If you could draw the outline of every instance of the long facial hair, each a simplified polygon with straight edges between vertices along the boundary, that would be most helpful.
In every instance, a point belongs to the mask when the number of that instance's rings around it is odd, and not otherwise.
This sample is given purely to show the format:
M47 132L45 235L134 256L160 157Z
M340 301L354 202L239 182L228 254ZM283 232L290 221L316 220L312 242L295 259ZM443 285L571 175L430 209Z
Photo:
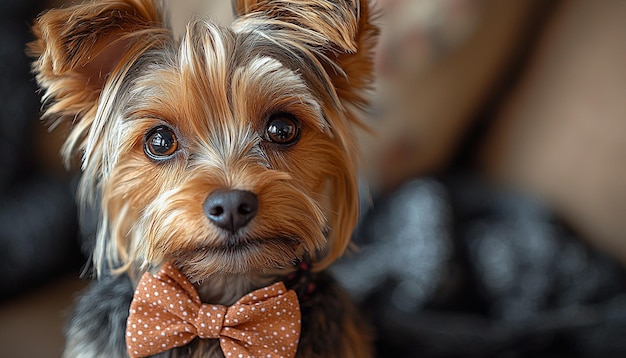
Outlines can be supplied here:
M358 216L356 177L357 152L354 136L358 110L367 104L364 94L371 82L371 51L377 31L371 23L367 1L235 1L238 17L229 30L202 20L191 21L181 41L175 40L167 27L162 4L146 0L98 1L47 12L38 19L34 32L38 39L30 45L30 53L38 58L33 65L39 85L44 89L45 116L54 126L67 121L73 126L62 152L67 162L78 152L82 154L81 200L100 197L100 217L93 262L97 273L142 271L168 260L178 260L186 274L197 281L216 273L243 274L285 266L306 254L314 258L316 270L325 268L345 251ZM219 188L251 190L259 197L260 210L255 220L238 235L226 235L207 221L201 205L208 194ZM144 149L146 133L159 124L174 129L182 149L169 161L156 163L145 157ZM285 148L264 142L263 133L268 117L282 111L299 119L301 132L298 143Z

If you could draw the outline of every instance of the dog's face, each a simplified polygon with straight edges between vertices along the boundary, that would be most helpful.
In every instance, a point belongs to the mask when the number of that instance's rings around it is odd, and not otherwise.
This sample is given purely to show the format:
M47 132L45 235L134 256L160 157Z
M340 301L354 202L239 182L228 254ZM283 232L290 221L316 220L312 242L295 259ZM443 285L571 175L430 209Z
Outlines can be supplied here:
M48 105L46 115L60 121L67 117L74 122L63 153L69 158L75 150L83 151L82 195L101 197L101 219L94 260L99 271L110 265L127 269L147 268L174 259L193 282L215 273L244 274L253 271L263 271L290 265L296 259L310 254L324 268L344 251L357 218L357 200L354 141L351 127L358 122L352 110L365 104L362 94L371 78L370 50L377 30L370 24L366 1L238 1L234 4L239 17L230 28L222 28L200 19L191 22L181 40L174 39L164 23L162 7L149 0L95 2L43 14L36 23L35 32L39 39L31 45L31 52L39 58L33 65Z

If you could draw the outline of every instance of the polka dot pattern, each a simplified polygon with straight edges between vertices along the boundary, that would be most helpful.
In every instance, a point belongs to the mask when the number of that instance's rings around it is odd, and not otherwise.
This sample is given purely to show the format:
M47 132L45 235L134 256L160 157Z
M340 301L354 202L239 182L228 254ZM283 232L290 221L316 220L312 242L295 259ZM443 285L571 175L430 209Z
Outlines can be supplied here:
M126 333L127 349L130 357L145 357L188 344L196 337L204 339L218 339L226 357L295 357L300 333L301 315L297 296L294 291L286 289L282 282L257 290L245 296L233 305L229 307L218 305L202 304L194 286L170 263L166 263L155 276L145 272L138 285L130 309Z

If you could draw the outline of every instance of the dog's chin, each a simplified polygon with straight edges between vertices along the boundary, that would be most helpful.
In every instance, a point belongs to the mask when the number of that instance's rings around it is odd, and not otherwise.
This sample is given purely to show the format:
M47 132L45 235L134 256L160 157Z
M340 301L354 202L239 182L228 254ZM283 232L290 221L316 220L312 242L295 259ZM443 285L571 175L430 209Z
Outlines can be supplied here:
M201 281L217 274L238 275L245 275L257 273L268 273L290 267L302 257L305 251L304 246L299 238L257 238L253 239L237 237L230 237L219 244L202 245L186 251L177 253L174 258L184 273L193 281Z

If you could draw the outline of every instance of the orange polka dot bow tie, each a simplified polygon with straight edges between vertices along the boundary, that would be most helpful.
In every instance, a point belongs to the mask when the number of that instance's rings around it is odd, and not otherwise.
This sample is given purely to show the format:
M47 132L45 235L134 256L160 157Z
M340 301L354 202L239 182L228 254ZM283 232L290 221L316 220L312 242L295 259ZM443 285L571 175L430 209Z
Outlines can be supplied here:
M170 263L166 263L156 275L144 274L137 287L130 309L126 332L127 349L130 357L143 357L156 354L177 347L184 346L197 337L204 339L219 339L221 347L226 357L295 357L300 333L300 310L297 296L294 291L286 289L282 281L255 291L245 296L230 307L202 303L193 285Z

